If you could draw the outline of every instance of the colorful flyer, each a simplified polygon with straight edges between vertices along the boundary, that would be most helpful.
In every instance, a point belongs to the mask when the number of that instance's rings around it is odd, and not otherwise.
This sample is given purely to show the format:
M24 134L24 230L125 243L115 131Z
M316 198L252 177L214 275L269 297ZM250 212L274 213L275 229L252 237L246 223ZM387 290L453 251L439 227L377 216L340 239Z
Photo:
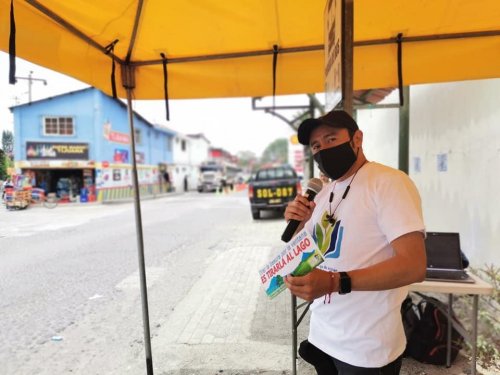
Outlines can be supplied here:
M291 239L286 245L284 249L262 268L259 271L261 282L269 298L273 298L286 288L284 281L285 275L302 276L308 273L324 261L323 257L311 235L304 229Z

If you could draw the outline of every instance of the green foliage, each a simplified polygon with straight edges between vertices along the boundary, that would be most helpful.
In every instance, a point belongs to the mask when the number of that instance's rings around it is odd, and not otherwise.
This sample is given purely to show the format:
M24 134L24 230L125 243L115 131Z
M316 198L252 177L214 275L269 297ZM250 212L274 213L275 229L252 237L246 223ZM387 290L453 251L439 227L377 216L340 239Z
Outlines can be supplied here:
M13 133L11 131L5 130L3 131L2 132L2 149L7 155L11 156L13 151L14 139Z
M286 163L288 159L288 140L284 138L282 139L278 139L273 142L267 146L263 153L261 160L262 163Z
M237 156L238 158L238 166L244 169L248 170L252 170L253 166L257 164L258 163L258 159L254 152L250 151L240 151Z
M470 271L492 285L494 289L492 295L488 296L480 296L479 304L478 325L477 356L478 362L484 367L500 371L500 293L499 289L500 283L500 269L491 264L478 269L470 268ZM472 309L472 298L466 296L462 296L457 298L455 305L455 311L461 322L465 324L470 330L471 324L470 317L470 313ZM467 350L470 356L471 346L468 345Z
M3 150L0 149L0 180L4 181L7 177L8 160Z

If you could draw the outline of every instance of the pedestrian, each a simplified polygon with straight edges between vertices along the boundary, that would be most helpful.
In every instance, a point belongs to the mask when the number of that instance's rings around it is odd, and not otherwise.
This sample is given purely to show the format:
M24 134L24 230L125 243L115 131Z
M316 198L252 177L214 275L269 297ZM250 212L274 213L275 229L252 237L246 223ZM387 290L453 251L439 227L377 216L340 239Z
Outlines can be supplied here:
M2 199L4 199L6 193L6 189L13 188L14 186L13 182L12 181L11 177L7 177L7 179L3 182L2 187Z
M163 174L163 177L165 182L166 188L166 192L169 192L170 190L170 182L171 184L169 172L166 169Z
M221 181L221 186L220 191L226 194L228 193L228 186L227 181L225 177L222 177L220 181Z
M424 280L426 265L424 241L425 232L420 197L415 185L405 173L366 159L362 148L363 134L352 117L346 111L334 110L319 118L305 120L298 128L299 143L310 147L319 169L333 181L323 188L312 202L299 195L288 206L285 212L285 219L301 221L298 231L305 227L313 235L326 261L307 275L300 277L287 276L285 282L291 293L307 301L312 301L309 336L301 345L299 352L304 359L314 365L318 374L367 375L376 374L387 375L399 374L406 342L400 310L402 302L408 292L407 285Z
M48 193L48 189L47 182L45 178L42 178L42 179L40 183L40 188L43 189L45 195L49 194Z

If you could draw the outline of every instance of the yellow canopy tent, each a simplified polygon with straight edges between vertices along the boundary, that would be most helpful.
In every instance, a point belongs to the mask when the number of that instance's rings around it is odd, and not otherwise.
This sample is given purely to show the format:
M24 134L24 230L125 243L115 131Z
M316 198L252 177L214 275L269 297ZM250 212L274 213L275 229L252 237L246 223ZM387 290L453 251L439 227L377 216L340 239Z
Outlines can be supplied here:
M116 64L116 94L128 99L130 128L133 133L132 96L137 99L161 99L167 90L169 98L193 98L255 96L319 92L324 91L323 13L327 0L203 0L197 1L165 0L0 0L0 49L45 67L71 76L111 94L111 60ZM402 80L405 85L425 83L500 77L500 0L352 0L354 4L354 90L398 86L397 34L402 34ZM135 159L133 158L135 205L147 372L153 374L140 205ZM135 144L132 136L132 154L135 155ZM11 68L11 79L15 75Z
M324 91L323 14L326 0L242 0L237 2L224 0L187 1L155 0L99 1L91 0L15 0L14 5L17 56L74 77L111 94L110 74L111 68L110 56L105 54L106 46L116 41L113 53L117 63L117 96L127 96L120 82L120 65L127 63L136 68L134 98L139 99L163 99L162 52L167 60L169 98L196 98L270 95L273 87L273 46L277 45L276 94L287 94ZM398 86L396 34L403 33L403 80L405 85L434 82L500 77L500 2L496 0L378 0L354 0L354 90ZM9 14L10 0L0 0L0 49L8 52L10 25Z

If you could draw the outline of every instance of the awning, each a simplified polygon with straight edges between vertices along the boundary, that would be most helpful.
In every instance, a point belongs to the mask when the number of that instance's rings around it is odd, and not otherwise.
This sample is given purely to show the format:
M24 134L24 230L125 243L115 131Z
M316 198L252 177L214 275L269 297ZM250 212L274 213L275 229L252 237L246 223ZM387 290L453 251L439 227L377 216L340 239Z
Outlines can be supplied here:
M291 1L287 0L264 1L260 0L233 1L215 0L196 1L158 0L141 1L47 0L14 1L16 29L16 52L18 56L43 66L69 75L111 94L111 59L105 48L116 41L113 52L117 64L116 85L119 97L126 97L120 79L120 63L128 63L136 69L136 87L133 94L136 99L158 99L164 96L162 53L166 57L169 98L197 98L271 95L273 88L273 49L277 49L276 74L276 94L324 92L323 16L326 0ZM355 0L354 5L354 90L397 86L397 55L396 36L403 33L403 81L404 85L500 77L500 2L496 0ZM0 0L0 49L7 52L9 48L10 0Z

